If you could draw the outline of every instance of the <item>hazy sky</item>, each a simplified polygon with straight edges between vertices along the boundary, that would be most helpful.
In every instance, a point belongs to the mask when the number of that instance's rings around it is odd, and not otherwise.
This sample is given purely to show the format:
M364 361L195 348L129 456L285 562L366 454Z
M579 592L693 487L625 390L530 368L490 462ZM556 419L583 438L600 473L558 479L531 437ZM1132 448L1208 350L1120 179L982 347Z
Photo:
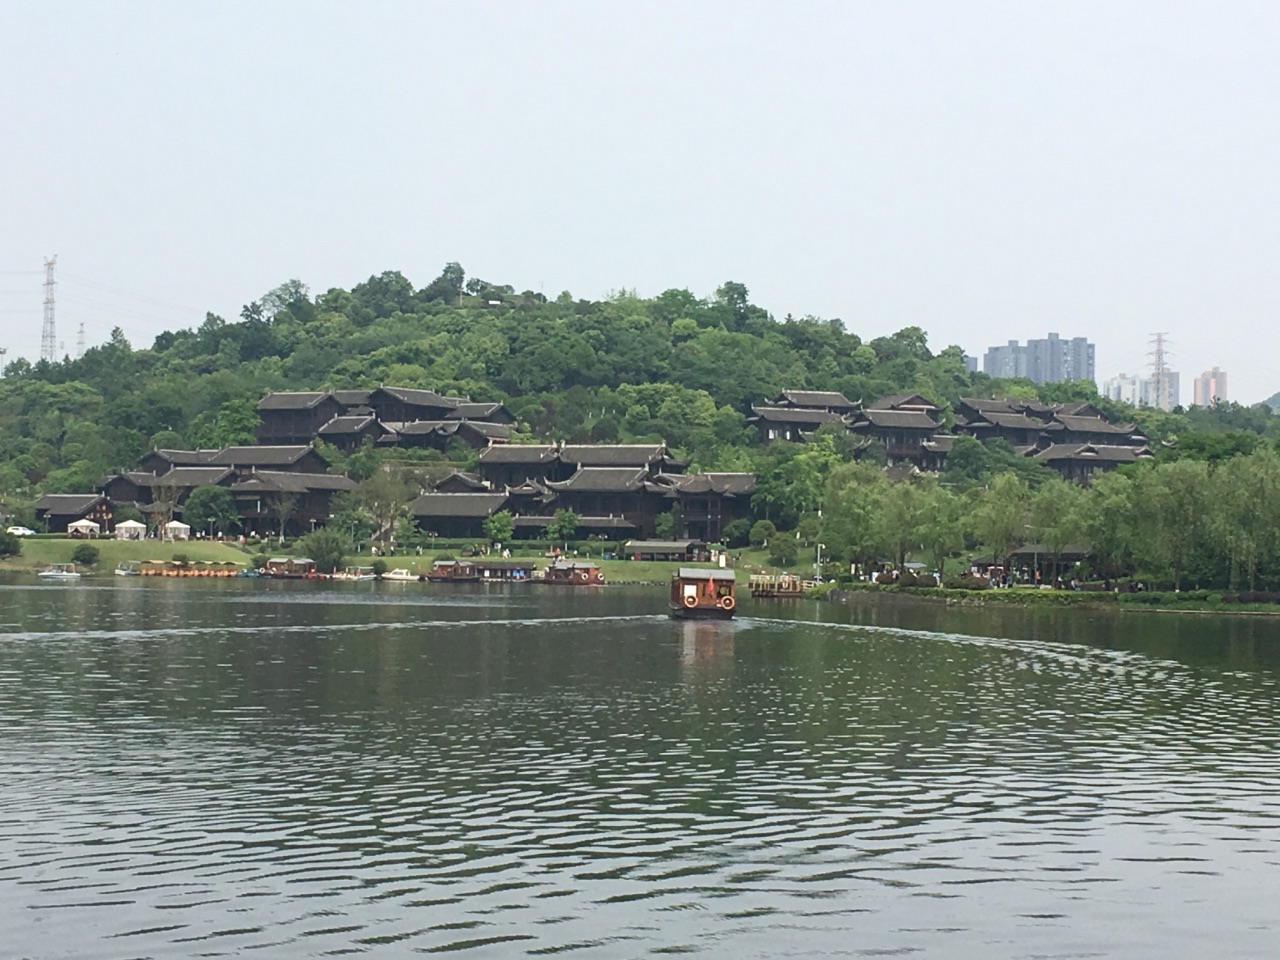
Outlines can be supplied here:
M990 345L1056 332L1096 341L1099 379L1144 366L1151 331L1168 331L1187 401L1192 377L1214 364L1229 372L1231 399L1256 403L1280 388L1280 5L1273 2L823 3L469 2L37 3L0 0L0 344L14 356L39 356L43 258L58 254L58 335L72 352L80 321L92 346L118 325L139 346L162 330L199 324L207 310L235 320L242 305L292 277L321 292L394 268L422 286L450 259L491 282L593 298L625 286L646 295L684 286L703 296L733 278L774 315L839 317L864 338L921 325L935 350L954 342L978 356Z

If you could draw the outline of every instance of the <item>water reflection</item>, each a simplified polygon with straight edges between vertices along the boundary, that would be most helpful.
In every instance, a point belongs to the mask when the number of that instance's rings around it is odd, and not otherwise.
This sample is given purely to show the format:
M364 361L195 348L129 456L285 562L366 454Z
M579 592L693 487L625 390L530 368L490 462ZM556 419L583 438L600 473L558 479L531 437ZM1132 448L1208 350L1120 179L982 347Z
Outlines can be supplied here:
M173 586L0 587L0 745L7 775L0 781L0 940L18 955L180 957L265 951L272 956L445 951L493 957L563 953L607 957L680 952L732 957L916 954L951 957L1267 956L1273 939L1270 885L1279 880L1276 656L1265 623L1152 616L1100 618L903 608L869 610L747 604L733 623L671 622L663 591L368 590L214 582Z

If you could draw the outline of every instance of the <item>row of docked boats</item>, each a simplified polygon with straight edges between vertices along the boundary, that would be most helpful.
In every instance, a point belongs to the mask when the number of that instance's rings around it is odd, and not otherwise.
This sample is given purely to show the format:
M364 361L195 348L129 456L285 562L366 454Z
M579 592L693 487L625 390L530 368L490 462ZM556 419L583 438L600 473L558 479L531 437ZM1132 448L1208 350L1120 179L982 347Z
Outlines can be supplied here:
M598 565L589 561L558 557L540 571L534 572L534 565L525 561L495 561L489 562L444 560L436 561L428 572L420 574L406 568L392 568L383 574L382 579L394 581L425 581L439 583L507 582L571 586L601 586L606 579ZM731 569L680 567L671 575L669 608L672 618L730 620L736 611L735 574ZM261 575L271 577L320 579L323 575L316 573L314 562L306 558L272 558ZM340 581L368 581L378 579L373 566L354 566L327 576ZM81 575L72 564L54 564L36 576L49 580L78 580ZM115 573L122 576L140 576L149 572L145 564L120 564Z

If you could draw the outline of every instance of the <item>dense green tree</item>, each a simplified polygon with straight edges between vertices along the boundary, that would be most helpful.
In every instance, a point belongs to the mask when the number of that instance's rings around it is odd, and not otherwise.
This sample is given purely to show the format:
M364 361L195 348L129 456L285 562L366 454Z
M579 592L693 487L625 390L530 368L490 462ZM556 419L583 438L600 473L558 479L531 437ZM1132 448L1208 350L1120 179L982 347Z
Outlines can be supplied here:
M551 521L546 528L548 538L553 541L568 541L574 537L580 522L580 518L574 511L567 509L560 509L555 512Z
M2 530L0 530L0 558L5 558L19 555L22 547L21 539L15 535Z
M239 515L232 492L228 488L212 485L198 487L192 491L184 505L183 516L184 522L190 525L194 531L226 534L239 526Z
M515 528L514 516L507 510L500 510L489 516L484 522L484 532L491 542L498 543L504 543L509 542L514 534Z
M349 539L338 530L331 527L325 527L313 531L301 540L300 547L304 554L315 561L318 572L332 573L342 565L345 556L350 547Z

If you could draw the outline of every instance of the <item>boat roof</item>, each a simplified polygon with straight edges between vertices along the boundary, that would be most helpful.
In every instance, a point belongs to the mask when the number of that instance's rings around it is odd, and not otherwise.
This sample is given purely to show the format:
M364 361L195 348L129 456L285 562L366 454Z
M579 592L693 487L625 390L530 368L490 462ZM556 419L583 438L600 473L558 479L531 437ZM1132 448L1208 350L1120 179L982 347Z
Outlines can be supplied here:
M731 581L737 579L733 570L713 568L679 567L676 575L680 580L695 579L727 580Z

